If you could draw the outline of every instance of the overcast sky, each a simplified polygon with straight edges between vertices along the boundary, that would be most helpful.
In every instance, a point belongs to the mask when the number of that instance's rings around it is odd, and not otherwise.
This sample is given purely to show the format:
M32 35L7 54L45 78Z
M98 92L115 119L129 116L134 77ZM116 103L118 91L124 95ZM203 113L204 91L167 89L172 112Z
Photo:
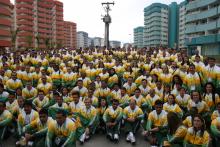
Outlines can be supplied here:
M64 20L76 22L77 24L77 31L84 31L88 32L90 37L104 37L104 24L101 19L101 15L105 14L104 8L103 10L101 3L106 1L110 2L114 1L115 5L112 7L112 11L110 13L112 17L112 23L110 26L110 40L118 40L123 42L121 43L129 42L133 42L133 28L144 25L144 13L143 11L145 7L150 5L151 3L158 2L166 4L169 4L174 1L178 3L182 2L183 0L61 0L64 4Z

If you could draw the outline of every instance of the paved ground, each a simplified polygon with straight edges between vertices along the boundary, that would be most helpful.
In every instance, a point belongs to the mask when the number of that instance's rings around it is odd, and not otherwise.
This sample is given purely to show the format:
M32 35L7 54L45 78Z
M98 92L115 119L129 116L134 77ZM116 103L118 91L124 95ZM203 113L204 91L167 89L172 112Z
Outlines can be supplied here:
M82 145L81 146L78 142L77 145L77 147L130 147L134 146L130 144L125 141L125 136L123 133L120 137L120 142L116 144L106 139L105 135L102 134L98 134L96 135L87 142L86 142ZM140 132L136 137L137 141L135 146L140 147L146 147L150 146L148 144L140 134L139 136ZM2 147L15 147L15 139L11 138L10 138L6 140L5 140Z

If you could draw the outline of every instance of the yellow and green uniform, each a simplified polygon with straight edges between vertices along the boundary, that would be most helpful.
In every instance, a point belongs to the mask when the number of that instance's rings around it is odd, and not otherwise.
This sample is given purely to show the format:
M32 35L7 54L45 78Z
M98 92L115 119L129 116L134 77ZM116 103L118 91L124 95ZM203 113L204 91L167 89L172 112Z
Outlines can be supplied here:
M35 98L32 102L33 105L38 111L44 108L46 108L46 107L49 103L49 98L48 98L45 96L42 101L41 99L40 101L39 97Z
M190 95L186 94L184 94L183 98L181 95L177 95L175 100L176 102L180 107L187 108L188 103L191 98L190 99Z
M191 146L196 145L205 146L203 147L208 146L209 142L209 133L206 131L204 131L203 135L201 131L202 130L200 130L196 132L195 132L193 127L189 128L188 129L186 135L184 139L184 143L186 146L190 146L191 144Z
M75 86L77 79L78 75L77 77L77 73L76 73L70 72L72 73L67 73L63 74L62 79L62 85L66 87L69 87L70 85L71 89L74 85Z
M161 80L163 84L170 84L172 80L173 77L171 73L165 74L166 73L162 73L162 75L161 73L159 79Z
M120 107L124 108L129 105L129 102L130 98L126 93L123 97L122 94L119 99Z
M90 128L92 130L90 130L92 134L94 134L97 126L98 125L98 121L97 112L96 108L92 106L89 107L91 108L83 107L79 110L79 112L80 120L83 128L86 129L86 128Z
M220 136L220 117L216 117L218 118L213 119L211 123L211 131L212 135L216 142L215 146L216 144L217 146L220 142L220 138L219 140Z
M165 141L165 145L168 146L172 146L170 147L177 145L182 146L183 144L183 142L187 132L187 128L184 126L179 126L175 133L172 135L167 135L167 141Z
M22 89L22 97L27 100L32 100L36 97L38 93L37 89L36 89L32 87L31 90L29 90L26 88Z
M136 133L136 131L138 127L139 123L140 125L140 120L143 119L143 112L137 105L134 109L133 111L130 107L131 106L126 106L128 107L124 108L123 113L123 118L125 121L125 130L128 134L128 132ZM130 122L125 120L128 118L132 118L135 119L135 122Z
M196 107L198 109L198 113L202 113L209 112L209 108L207 104L203 101L201 101L197 103L193 102L195 101L190 100L187 107L189 111L190 110L192 109L190 108Z
M32 122L38 119L39 119L39 115L37 111L36 113L36 111L32 109L30 114L26 114L26 113L23 109L21 112L18 116L18 132L20 136L22 135L23 131L23 127L25 127L25 126L30 124Z
M149 91L151 88L149 86L143 87L143 85L140 85L139 88L141 90L141 94L145 97L148 95Z
M84 102L80 101L76 104L73 100L69 105L70 114L73 115L71 114L76 114L76 116L79 112L81 108L85 107L85 106Z
M172 105L168 104L168 102L164 104L163 107L163 111L164 109L167 113L172 112L176 113L181 119L183 115L183 112L179 106L178 104L174 104Z
M111 102L110 97L111 99L112 94L111 90L108 88L100 88L98 89L94 92L94 96L95 96L100 99L102 97L104 97L109 105Z
M46 146L49 147L58 147L62 146L69 147L75 147L76 145L75 135L76 127L75 123L70 119L68 118L66 118L65 122L60 126L57 122L56 120L52 121L48 124L48 130L46 140Z
M112 128L108 127L106 128L107 133L115 134L119 134L120 124L121 120L123 116L123 109L120 107L118 107L115 109L114 110L112 106L109 106L106 110L103 115L103 119L105 123L111 122L115 122L117 124Z
M122 86L125 87L128 95L131 96L133 93L134 95L134 92L137 87L135 83L132 83L131 85L127 83L126 83Z
M34 138L34 145L32 146L37 146L37 147L41 146L45 146L46 137L48 129L48 124L52 121L54 120L50 117L48 117L48 119L46 123L44 124L39 120L41 119L38 119L32 122L28 125L25 126L24 131L26 133L32 134L32 135Z
M45 95L49 94L49 91L53 90L52 89L52 84L50 83L44 83L46 84L40 83L42 84L38 84L37 89L43 91Z
M84 99L86 96L87 98L88 93L88 89L85 87L79 88L79 86L76 86L75 89L74 87L72 91L78 91L79 92L81 97Z
M220 79L219 77L220 72L220 68L215 65L214 67L210 67L210 65L207 65L203 70L204 83L208 82L212 82L216 88L220 86L220 81L219 83Z
M164 110L162 110L160 114L157 114L156 110L153 110L153 111L149 113L146 127L144 128L148 131L150 131L152 128L157 127L159 128L159 132L155 133L158 143L161 144L163 143L163 141L167 134L167 112Z
M53 82L53 86L56 86L58 89L59 85L60 87L62 82L61 80L62 76L61 78L61 72L59 71L55 71L57 72L52 72L51 77L51 78Z
M162 98L155 94L152 98L152 95L151 97L149 93L146 98L146 101L149 109L153 109L151 108L156 104L154 103L158 100L162 100Z
M211 120L213 120L217 118L218 117L220 117L220 112L217 110L216 110L212 113L211 118Z
M21 81L22 80L16 79L17 80L9 79L6 83L6 87L8 90L13 92L17 90L16 89L24 87L23 86L23 85Z
M108 87L112 88L114 84L117 84L119 82L118 77L115 73L114 75L109 77L108 80L107 84L108 82Z
M184 79L184 81L183 81L185 85L186 86L188 91L192 91L195 90L200 91L201 89L201 83L199 74L197 72L193 74L189 73L188 73Z
M12 123L12 115L8 110L4 110L2 113L1 115L0 113L0 134L1 138L0 139L3 140L4 138L4 136L6 129L7 126L10 125L11 121Z
M220 98L218 94L217 93L213 95L212 93L206 93L204 96L204 100L208 106L213 112L214 109L216 104L220 102ZM214 102L213 100L214 97Z
M12 112L10 113L14 115L16 112L15 110L19 107L18 104L17 100L14 100L11 104L8 100L6 103L6 109L10 112Z

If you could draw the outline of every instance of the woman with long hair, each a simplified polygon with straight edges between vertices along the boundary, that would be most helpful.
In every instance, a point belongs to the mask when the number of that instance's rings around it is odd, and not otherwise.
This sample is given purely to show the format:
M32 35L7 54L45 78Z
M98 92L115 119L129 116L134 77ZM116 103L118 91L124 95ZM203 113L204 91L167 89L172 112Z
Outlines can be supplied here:
M206 130L205 122L201 115L195 115L193 119L193 126L189 128L188 127L187 133L184 140L184 145L188 147L203 146L208 146L209 144L209 136L210 136L208 132Z
M214 111L215 107L215 106L219 101L220 103L220 100L219 95L215 92L215 88L213 84L214 83L209 82L205 84L205 89L204 89L205 91L203 95L204 99L204 100L209 107L212 113Z
M179 118L177 114L173 112L169 112L167 115L168 126L168 130L167 141L164 142L164 146L179 147L183 147L183 141L185 136L187 132L187 128L186 127L182 125L182 120Z

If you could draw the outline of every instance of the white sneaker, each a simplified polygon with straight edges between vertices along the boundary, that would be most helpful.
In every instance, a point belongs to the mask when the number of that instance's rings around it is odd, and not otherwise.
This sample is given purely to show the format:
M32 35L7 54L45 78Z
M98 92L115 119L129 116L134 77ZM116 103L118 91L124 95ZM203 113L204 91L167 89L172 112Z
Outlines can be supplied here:
M119 140L119 135L118 134L114 134L114 140Z
M79 139L81 143L84 143L86 136L86 134L84 132L80 137L80 139Z
M127 134L126 140L127 142L131 141L131 137L130 134L131 133Z
M107 136L108 139L112 139L112 134L110 133L108 133Z
M131 140L130 138L131 142L131 143L135 143L136 141L134 134L131 132Z

